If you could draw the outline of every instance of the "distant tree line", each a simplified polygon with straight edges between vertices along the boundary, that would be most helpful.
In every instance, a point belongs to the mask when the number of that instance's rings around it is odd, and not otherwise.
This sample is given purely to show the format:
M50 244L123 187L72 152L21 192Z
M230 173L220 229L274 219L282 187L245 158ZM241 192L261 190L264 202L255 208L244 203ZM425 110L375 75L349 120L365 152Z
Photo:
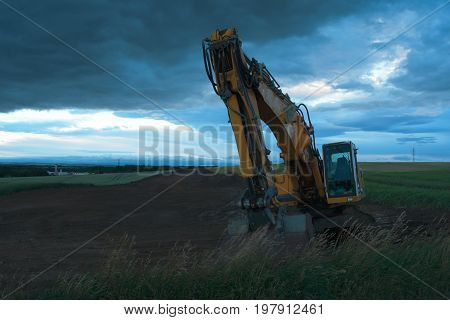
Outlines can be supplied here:
M124 173L131 172L144 171L148 172L158 170L166 170L170 169L170 166L163 166L159 167L153 166L139 166L134 165L112 166L86 166L66 165L62 165L61 167L63 171L80 173L81 172L87 172L92 174L113 173ZM39 176L46 176L48 175L47 171L53 171L54 169L53 165L15 165L5 164L0 166L0 177L16 177Z
M46 176L47 174L47 167L42 166L24 165L0 165L0 177L15 177L38 176Z

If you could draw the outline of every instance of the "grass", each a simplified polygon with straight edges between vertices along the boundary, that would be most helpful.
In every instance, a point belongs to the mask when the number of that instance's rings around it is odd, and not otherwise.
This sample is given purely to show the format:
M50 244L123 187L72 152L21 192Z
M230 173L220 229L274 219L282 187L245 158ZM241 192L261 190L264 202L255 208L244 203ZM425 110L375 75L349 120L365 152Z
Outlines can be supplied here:
M412 163L401 162L383 163L372 163L364 162L359 164L364 173L364 180L367 200L381 204L399 207L414 208L425 208L450 210L450 163L422 163L418 162ZM239 166L229 167L214 168L218 174L239 175L240 171Z
M359 162L359 166L364 172L381 171L385 172L424 171L433 171L437 170L444 171L450 171L450 162ZM215 167L211 169L219 174L233 174L240 175L240 170L239 166L225 166L223 167ZM273 166L276 171L280 170L280 168L284 165L280 164L274 164Z
M450 207L450 163L416 163L362 163L361 167L364 171L364 179L367 195L367 199L374 202L398 207L442 209L449 211Z
M83 185L100 186L124 184L134 182L156 174L157 173L138 173L117 173L103 174L81 175L54 176L32 177L22 177L0 178L0 195L12 193L20 191L35 189L54 187Z
M33 299L441 299L450 295L450 239L447 233L437 233L431 238L419 233L403 235L402 221L390 230L359 230L358 235L381 253L422 280L419 281L384 257L354 239L342 237L338 246L325 236L317 237L305 251L290 251L289 256L279 254L277 247L270 243L262 232L254 234L245 241L202 256L196 255L187 247L175 250L167 261L158 263L135 257L130 247L125 244L112 255L101 272L80 277L65 277L39 290L21 294L18 298Z
M443 209L450 210L450 170L430 170L428 171L405 171L401 172L383 171L369 171L364 173L364 178L368 200L387 205L407 207Z
M441 170L450 170L450 162L360 162L360 168L366 172L369 171L393 171L397 172L402 171L418 171Z
M368 201L393 206L415 208L450 209L450 163L359 163L364 172L364 179ZM153 174L149 173L138 174L134 173L111 173L104 174L80 176L28 177L0 178L0 195L26 190L50 187L56 187L72 185L111 185L128 183L142 179ZM239 174L239 166L225 167L209 168L217 174Z

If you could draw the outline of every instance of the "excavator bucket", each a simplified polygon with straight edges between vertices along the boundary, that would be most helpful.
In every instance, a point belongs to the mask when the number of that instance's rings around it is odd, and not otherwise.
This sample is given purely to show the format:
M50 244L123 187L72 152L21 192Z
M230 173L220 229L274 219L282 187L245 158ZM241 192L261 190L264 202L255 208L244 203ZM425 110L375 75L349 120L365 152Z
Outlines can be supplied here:
M277 228L279 237L287 244L295 246L303 246L307 244L314 235L314 228L311 215L309 213L299 212L285 212L284 210L280 210L279 214L277 216L277 223L276 228Z
M288 215L284 215L280 220L280 228L279 233L287 235L291 234L293 235L300 234L304 234L308 237L311 238L314 232L313 227L311 215L307 213L300 213L302 214Z
M299 244L305 244L314 236L314 229L311 216L309 213L293 212L286 213L285 210L280 210L279 215L278 213L274 225L268 218L264 224L259 223L257 228L271 225L275 236L282 240L287 240L292 243ZM252 215L242 215L229 221L227 231L229 236L243 236L256 229L254 221L252 221Z

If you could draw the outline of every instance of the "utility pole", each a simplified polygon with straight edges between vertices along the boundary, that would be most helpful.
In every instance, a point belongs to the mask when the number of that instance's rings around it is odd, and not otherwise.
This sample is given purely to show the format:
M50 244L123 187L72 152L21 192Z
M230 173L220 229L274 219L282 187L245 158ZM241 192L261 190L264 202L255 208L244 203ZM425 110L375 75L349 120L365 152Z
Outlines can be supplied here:
M413 146L412 151L412 161L415 162L415 149Z

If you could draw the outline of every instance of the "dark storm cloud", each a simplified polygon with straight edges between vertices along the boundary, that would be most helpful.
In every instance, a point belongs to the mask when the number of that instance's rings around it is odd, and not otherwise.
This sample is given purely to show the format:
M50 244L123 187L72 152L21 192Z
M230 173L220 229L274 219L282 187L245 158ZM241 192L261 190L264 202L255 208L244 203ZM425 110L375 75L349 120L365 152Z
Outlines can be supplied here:
M423 144L436 143L436 138L431 136L425 136L421 137L405 137L397 138L397 142L401 144L410 143L412 142L415 143Z
M448 117L450 94L449 92L442 92L438 94L434 92L418 92L395 89L383 89L384 99L369 98L362 101L333 104L320 104L316 110L316 117L327 119L328 122L336 126L350 128L357 131L374 131L398 133L405 133L448 132L449 128L445 121ZM336 113L348 115L347 117L336 117Z
M406 66L407 71L403 76L393 79L392 83L400 88L416 91L427 91L436 93L450 91L450 44L449 40L450 28L448 21L448 15L443 14L436 17L424 26L419 38L415 41L414 46L409 54Z
M328 123L342 129L342 132L355 131L385 132L398 133L425 133L447 131L449 128L440 126L435 122L441 115L431 116L425 116L416 111L412 110L409 112L404 108L397 108L398 112L394 109L384 106L383 102L374 101L372 107L368 107L361 103L357 108L354 104L338 107L341 112L348 115L347 117L335 117L332 112L325 112L324 115Z
M432 122L432 118L425 117L414 115L396 115L382 114L376 113L378 114L368 114L361 117L355 117L344 120L338 120L334 123L343 126L351 127L357 130L372 131L397 132L405 132L409 126L410 128L414 128L413 132L417 132L418 126Z
M335 88L337 89L356 90L362 90L368 92L374 91L372 85L358 81L354 80L352 80L350 81L344 82L336 85Z
M188 96L200 95L198 86L205 83L200 50L200 41L218 27L237 26L241 35L247 40L255 43L293 36L305 36L313 33L319 26L367 8L362 1L330 1L326 3L318 1L116 1L97 0L93 1L74 1L47 0L38 2L18 1L8 1L17 9L148 96L163 103L165 108ZM5 6L0 4L1 19L0 24L0 112L23 107L41 108L58 107L113 108L122 109L143 106L150 108L150 104L114 79Z
M394 156L393 155L392 160L403 161L410 161L412 160L412 156L400 155L396 156Z

